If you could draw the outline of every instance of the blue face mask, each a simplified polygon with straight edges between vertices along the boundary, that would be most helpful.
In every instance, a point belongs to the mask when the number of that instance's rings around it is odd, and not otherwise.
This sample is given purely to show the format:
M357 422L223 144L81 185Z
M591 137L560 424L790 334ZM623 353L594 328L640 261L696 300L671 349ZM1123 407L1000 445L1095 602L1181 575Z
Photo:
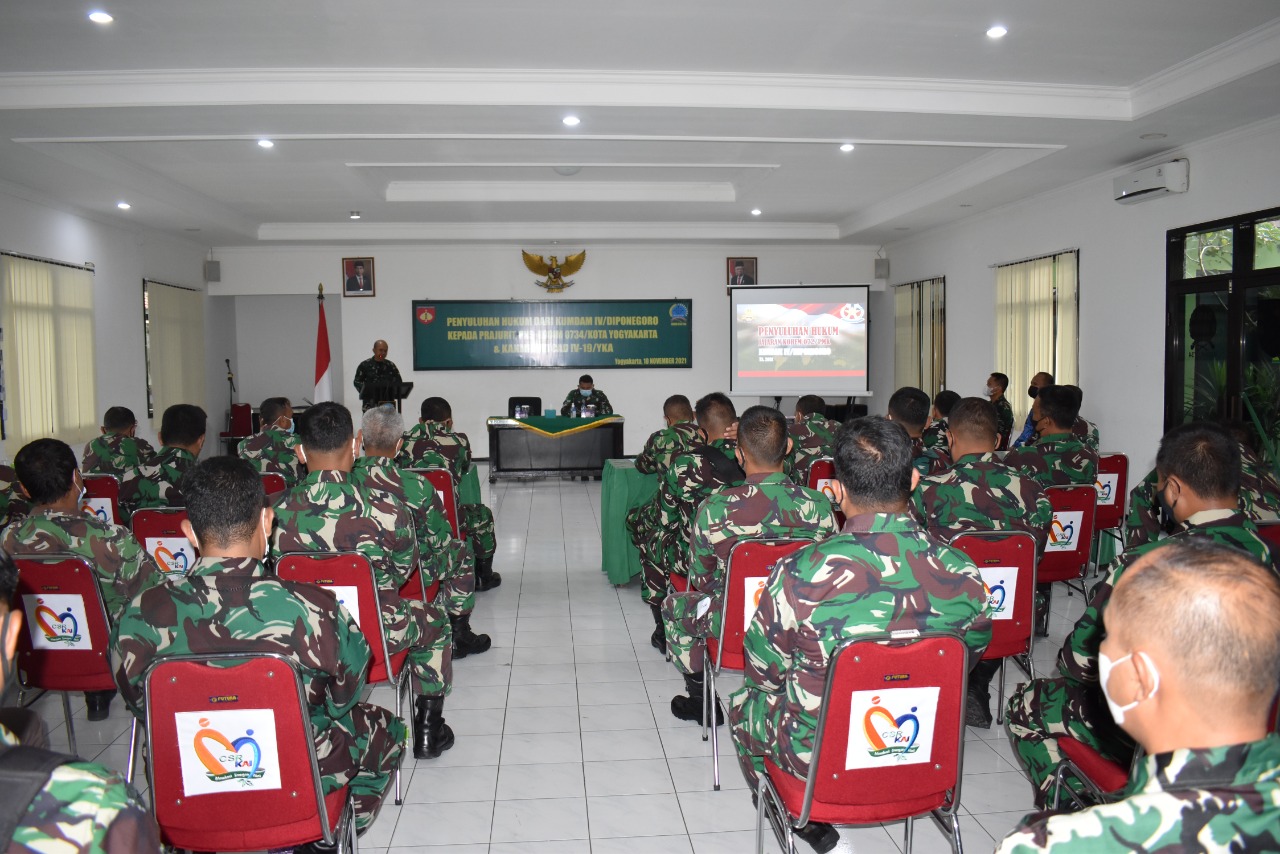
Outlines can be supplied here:
M583 397L589 397L592 393L593 390L589 389L579 389L580 393Z
M289 434L294 434L295 432L296 422L291 418L289 424L285 431Z

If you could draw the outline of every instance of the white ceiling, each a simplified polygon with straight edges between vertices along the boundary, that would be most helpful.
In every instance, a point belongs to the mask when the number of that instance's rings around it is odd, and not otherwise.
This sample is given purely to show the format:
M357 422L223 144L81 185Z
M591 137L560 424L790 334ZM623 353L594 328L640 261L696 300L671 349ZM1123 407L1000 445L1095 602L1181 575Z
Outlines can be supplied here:
M212 245L313 241L610 240L840 241L875 244L1169 151L1199 139L1280 115L1280 9L1273 0L970 0L815 0L786 4L763 0L658 0L626 6L595 0L474 0L466 4L404 0L389 2L101 0L117 20L104 27L89 22L85 3L3 1L0 34L0 181L104 219L140 223ZM993 22L1010 28L1000 42L984 36ZM583 120L571 130L559 120L571 111ZM268 152L254 144L263 135L277 142Z

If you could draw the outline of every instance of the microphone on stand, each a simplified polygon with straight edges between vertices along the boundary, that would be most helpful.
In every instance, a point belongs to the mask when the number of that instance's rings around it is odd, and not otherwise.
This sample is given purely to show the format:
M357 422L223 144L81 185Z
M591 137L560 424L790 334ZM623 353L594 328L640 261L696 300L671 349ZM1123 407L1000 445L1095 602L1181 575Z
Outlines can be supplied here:
M224 360L227 368L227 381L229 382L231 391L234 395L235 389L234 373L232 372L229 358Z

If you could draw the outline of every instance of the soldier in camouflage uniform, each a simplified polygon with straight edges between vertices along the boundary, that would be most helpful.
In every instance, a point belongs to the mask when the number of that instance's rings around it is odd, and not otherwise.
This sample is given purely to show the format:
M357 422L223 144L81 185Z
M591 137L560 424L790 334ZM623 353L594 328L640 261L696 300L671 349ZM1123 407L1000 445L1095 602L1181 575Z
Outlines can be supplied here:
M1036 435L1035 423L1032 410L1029 410L1021 433L1010 445L1010 449L1018 448L1034 442ZM1027 391L1028 397L1034 401L1041 389L1055 383L1052 375L1046 372L1038 372L1032 377Z
M142 590L163 582L164 575L153 559L126 528L102 520L81 510L80 503L83 482L77 470L74 452L67 444L55 439L39 439L22 447L15 457L15 467L22 484L35 503L30 516L6 528L0 538L0 548L10 555L33 556L71 554L83 557L94 570L107 619L113 625L128 602ZM85 692L88 719L94 721L107 719L114 690Z
M987 380L987 396L997 409L1000 440L997 450L1002 451L1007 450L1012 439L1012 431L1014 423L1014 419L1012 407L1006 396L1009 383L1009 378L1005 373L993 372Z
M1183 529L1168 540L1127 550L1109 566L1103 579L1092 589L1086 609L1066 639L1058 657L1057 676L1038 679L1022 687L1009 701L1008 728L1016 750L1036 790L1037 806L1044 807L1060 755L1056 739L1066 734L1123 764L1129 761L1133 746L1109 719L1099 685L1098 652L1103 636L1103 618L1114 587L1136 561L1167 543L1204 538L1248 553L1265 565L1272 565L1272 554L1252 523L1237 508L1239 457L1237 445L1221 430L1213 425L1189 424L1172 429L1163 439L1157 457L1161 497Z
M1001 463L993 453L998 437L998 414L989 401L973 397L963 399L950 410L948 437L955 464L945 472L922 479L912 497L911 510L914 517L933 536L947 542L964 533L979 531L1023 531L1035 537L1037 556L1043 552L1052 518L1052 509L1041 487L1032 478L1024 477ZM989 684L1000 668L1000 660L980 661L969 675L966 722L974 727L989 728L992 722Z
M1040 390L1033 403L1032 414L1039 436L1035 443L1009 452L1004 459L1005 465L1033 478L1043 486L1082 484L1092 485L1096 482L1098 454L1072 435L1072 426L1078 417L1079 398L1069 386L1050 385Z
M376 340L373 346L373 356L359 364L353 379L353 385L362 398L362 409L366 410L385 401L379 398L393 399L386 396L388 392L394 393L402 382L400 373L396 365L386 358L389 349L386 340Z
M365 411L359 437L365 455L356 459L351 474L351 482L363 490L390 493L410 511L418 540L418 548L424 588L440 581L440 594L451 624L455 659L485 652L492 647L489 635L475 633L470 627L470 618L475 605L474 560L466 543L453 538L442 499L425 477L398 467L394 461L403 443L404 426L402 416L392 405L387 404Z
M1100 649L1111 665L1102 689L1116 721L1148 752L1117 801L1069 814L1050 812L1029 815L1001 844L997 854L1121 854L1125 852L1256 852L1280 850L1280 737L1269 733L1269 710L1280 683L1280 586L1273 575L1238 551L1193 538L1156 549L1135 564L1116 587L1106 615L1106 637ZM1186 642L1190 621L1176 616L1194 602L1194 642Z
M744 639L746 661L743 688L730 698L729 720L742 771L754 790L766 756L786 771L801 778L808 773L827 663L839 643L862 634L906 630L955 632L961 634L975 662L991 637L986 593L980 575L968 557L931 537L908 515L908 499L919 477L912 467L910 439L900 425L876 416L846 422L837 435L835 461L838 483L832 484L847 520L841 533L785 557L773 570ZM810 824L807 839L819 850L829 850L836 842L831 826Z
M144 439L136 438L137 419L127 407L116 406L108 409L104 415L101 435L85 445L82 456L81 471L87 474L109 474L120 478L127 470L151 461L155 454L154 448Z
M69 854L158 854L161 850L154 823L145 804L120 775L100 764L83 762L71 756L64 756L65 763L54 768L29 805L15 804L13 789L6 788L0 812L17 812L23 805L27 808L17 816L12 839L0 839L7 852L59 852ZM0 693L15 680L16 650L24 614L14 601L19 572L8 555L0 551ZM18 733L0 724L0 764L7 764L9 751L20 746Z
M644 530L642 538L635 540L642 568L642 599L651 607L656 627L650 642L660 651L666 651L661 608L661 604L667 593L669 572L687 576L689 560L689 537L694 513L705 498L721 487L735 485L741 481L742 472L734 457L735 443L721 437L708 442L704 439L672 461L660 484L656 502L658 513L654 526ZM700 398L695 407L695 416L703 436L722 436L736 420L736 412L732 402L723 393L715 392Z
M404 468L446 467L451 471L456 496L462 479L473 466L470 443L466 433L454 432L451 405L442 397L429 397L422 402L420 409L420 422L404 435L404 446L396 461ZM496 550L496 537L492 510L482 503L463 503L458 497L459 526L465 531L475 558L476 590L483 592L501 585L501 575L492 569L493 557Z
M912 445L913 465L922 477L944 471L951 462L950 454L944 447L925 448L923 433L929 418L930 400L926 393L916 387L901 387L891 396L887 408L887 419L901 424L907 432Z
M135 510L147 508L181 507L184 503L180 488L182 478L195 464L202 450L206 436L207 418L203 408L188 404L175 404L164 411L159 438L163 446L151 461L128 469L122 477L120 492L120 507L123 520L128 521Z
M13 467L0 465L0 524L8 524L23 518L30 512L30 502L22 491Z
M663 475L677 456L681 455L702 442L700 430L696 422L693 407L686 396L677 394L670 397L664 402L663 410L666 427L651 434L641 452L635 459L635 468L640 473ZM655 537L659 512L658 497L656 493L648 502L629 509L625 518L625 525L632 542L649 536L651 531Z
M416 700L413 727L415 759L434 758L454 744L454 735L442 717L445 697L450 693L452 680L452 641L449 619L440 605L404 598L398 593L414 574L419 558L412 516L399 500L387 493L361 489L351 480L356 445L350 413L340 404L325 402L309 408L302 425L300 455L310 474L276 506L275 555L299 551L357 551L371 560L380 603L380 612L389 650L393 654L407 649L409 665L422 693Z
M945 448L947 444L945 433L947 429L948 418L953 407L961 399L959 394L950 390L944 390L933 396L932 421L922 434L922 443L925 450L930 450L936 448Z
M809 479L809 470L813 460L832 457L836 429L840 425L825 418L826 403L819 395L806 395L798 398L793 423L788 430L792 443L792 448L787 457L784 471L798 484L807 486Z
M614 411L606 395L600 390L595 388L592 377L586 373L580 377L578 386L567 394L560 410L561 416L569 416L572 412L582 413L584 406L593 406L595 417L612 415Z
M699 508L692 528L689 590L668 595L662 605L667 647L677 668L684 674L688 695L678 695L671 700L672 715L682 720L703 721L704 639L720 635L724 590L730 552L735 544L745 538L821 539L835 532L836 526L829 499L821 493L793 483L781 470L791 445L784 417L774 408L754 406L745 411L739 421L737 457L745 473L745 484L726 487L708 497ZM722 712L716 708L716 726L722 722Z
M157 657L204 652L277 653L299 666L310 714L317 760L326 794L349 784L353 795L358 829L367 828L377 815L402 757L405 734L404 723L382 707L360 702L372 651L359 628L332 591L317 585L281 580L269 574L261 558L266 554L274 511L264 507L265 497L260 477L246 461L226 456L210 458L193 469L183 482L190 520L182 523L184 533L201 547L201 556L187 575L146 590L131 602L112 634L113 663L124 698L139 720L145 720L145 671Z
M296 435L293 409L289 400L283 397L274 397L264 400L259 409L261 430L257 435L246 438L239 443L238 452L240 457L247 460L261 473L277 473L284 478L286 490L293 488L306 474L305 468L299 461L295 450L301 443Z

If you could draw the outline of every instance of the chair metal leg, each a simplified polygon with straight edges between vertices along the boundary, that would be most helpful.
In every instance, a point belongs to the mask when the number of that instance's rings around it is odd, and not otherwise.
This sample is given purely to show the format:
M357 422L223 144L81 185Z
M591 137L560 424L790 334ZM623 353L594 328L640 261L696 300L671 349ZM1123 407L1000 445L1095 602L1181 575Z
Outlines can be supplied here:
M64 713L64 720L68 731L69 751L71 755L78 755L72 720L72 716L68 691L63 691L61 694Z
M713 767L713 791L720 791L721 787L718 748L718 736L715 715L717 707L717 694L715 682L715 670L704 662L704 732L706 726L710 726Z
M913 838L913 820L912 816L905 819L904 844L904 854L911 854Z
M959 819L959 813L957 808L956 812L951 813L948 821L949 829L949 840L954 854L963 854L963 848L958 819Z
M138 720L135 716L131 724L128 759L126 768L125 783L132 784L135 772L137 740L138 742L139 724Z
M704 742L708 741L708 720L707 715L708 699L710 688L710 679L713 678L709 672L705 655L704 656L704 665L701 694L702 722L702 730L701 737Z
M1005 696L1005 677L1007 657L1000 660L1000 668L998 676L999 680L996 722L998 726L1003 724L1003 715Z

